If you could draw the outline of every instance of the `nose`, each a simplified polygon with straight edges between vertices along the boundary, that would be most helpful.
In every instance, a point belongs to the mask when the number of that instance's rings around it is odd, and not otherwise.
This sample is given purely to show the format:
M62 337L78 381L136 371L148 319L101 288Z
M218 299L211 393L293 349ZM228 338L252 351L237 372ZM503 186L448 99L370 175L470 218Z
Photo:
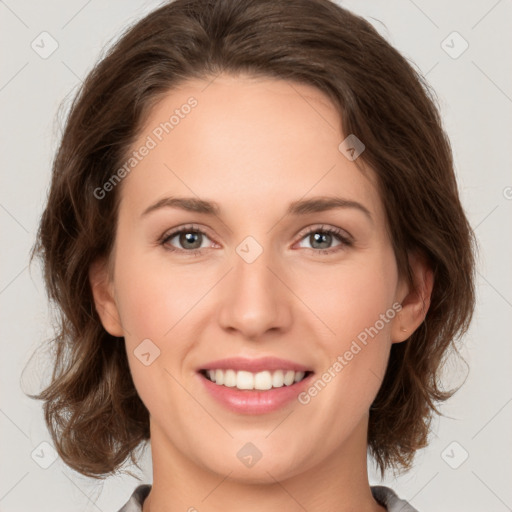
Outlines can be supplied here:
M220 326L226 331L237 332L244 338L252 340L260 339L269 331L285 331L290 328L292 321L292 306L293 294L287 285L286 273L280 263L272 256L271 251L263 251L254 261L250 262L235 252L233 259L233 267L224 280L219 290L219 303L218 318Z

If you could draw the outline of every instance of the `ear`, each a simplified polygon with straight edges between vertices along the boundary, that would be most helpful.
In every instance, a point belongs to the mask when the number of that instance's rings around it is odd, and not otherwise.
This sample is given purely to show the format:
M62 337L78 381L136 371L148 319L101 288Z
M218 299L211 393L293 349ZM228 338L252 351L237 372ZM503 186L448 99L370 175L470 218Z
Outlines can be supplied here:
M92 263L89 269L89 280L95 304L95 306L103 326L107 332L116 337L122 337L124 334L113 290L114 290L113 284L108 273L108 262L106 258L101 258Z
M402 308L393 321L392 330L391 334L393 343L399 343L408 339L424 320L430 305L431 296L434 282L433 272L425 257L417 253L409 254L409 264L411 269L413 280L413 285L405 284L401 287L400 294L397 298L401 304Z

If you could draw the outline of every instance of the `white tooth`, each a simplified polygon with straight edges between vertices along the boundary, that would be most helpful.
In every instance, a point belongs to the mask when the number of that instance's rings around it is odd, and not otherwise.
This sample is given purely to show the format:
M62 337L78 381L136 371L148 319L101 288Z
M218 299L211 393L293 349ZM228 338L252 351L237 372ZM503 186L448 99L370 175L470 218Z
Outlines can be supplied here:
M297 371L299 372L295 372L295 375L294 382L298 382L302 380L304 378L305 374L305 372L301 371Z
M296 372L292 370L285 371L279 370L272 372L266 370L255 374L247 371L237 371L230 369L226 370L216 369L218 370L210 369L206 372L211 381L219 385L223 385L227 387L236 387L242 390L268 390L272 388L278 388L284 385L289 386L302 380L306 373L301 371Z
M235 370L229 369L225 371L224 376L224 385L228 387L235 387L237 382L237 378Z
M294 383L295 372L292 370L288 370L290 371L287 371L284 377L284 384L288 386Z
M254 377L251 372L243 371L237 371L237 381L236 388L244 390L250 390L254 389Z
M255 374L254 381L254 388L258 390L268 390L272 388L272 379L270 371L263 371Z
M272 378L272 386L276 388L281 387L284 385L284 374L282 370L278 370L273 373Z

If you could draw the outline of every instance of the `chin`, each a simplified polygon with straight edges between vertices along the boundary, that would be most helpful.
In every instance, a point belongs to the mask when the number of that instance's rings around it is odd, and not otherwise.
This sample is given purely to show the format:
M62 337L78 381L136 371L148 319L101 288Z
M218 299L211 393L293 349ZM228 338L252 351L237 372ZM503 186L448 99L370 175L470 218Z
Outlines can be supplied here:
M301 473L314 465L313 460L305 467L305 462L301 461L297 454L284 454L281 447L263 449L259 456L255 450L252 459L246 455L256 448L244 444L243 449L238 449L234 457L230 454L212 454L211 460L201 460L200 463L206 470L226 477L233 482L258 485L259 484L273 484L277 481L284 481Z

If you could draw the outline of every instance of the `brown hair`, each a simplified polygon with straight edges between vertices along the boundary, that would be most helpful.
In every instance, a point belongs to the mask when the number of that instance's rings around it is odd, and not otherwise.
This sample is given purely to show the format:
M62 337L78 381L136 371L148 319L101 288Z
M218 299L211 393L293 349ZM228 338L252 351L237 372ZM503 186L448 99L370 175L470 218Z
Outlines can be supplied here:
M416 250L428 259L434 274L434 286L426 319L406 342L393 344L387 371L369 415L368 447L383 475L387 467L409 468L416 450L427 445L429 427L436 404L455 393L440 388L440 371L453 342L467 330L474 309L474 237L459 200L450 146L442 126L434 97L420 74L366 21L328 0L178 0L163 5L130 28L88 75L73 103L53 166L51 188L32 255L41 257L49 298L60 310L58 332L54 342L55 363L50 385L34 398L44 400L44 415L58 453L69 466L88 476L96 477L114 472L133 452L149 435L149 414L137 394L129 370L124 343L105 331L96 312L88 276L89 265L98 258L110 254L115 235L119 190L115 189L99 201L94 194L123 163L153 105L173 88L191 78L212 78L220 72L277 78L312 85L327 94L340 113L342 134L355 134L367 147L359 158L375 172L385 210L400 274L411 278L407 255Z

